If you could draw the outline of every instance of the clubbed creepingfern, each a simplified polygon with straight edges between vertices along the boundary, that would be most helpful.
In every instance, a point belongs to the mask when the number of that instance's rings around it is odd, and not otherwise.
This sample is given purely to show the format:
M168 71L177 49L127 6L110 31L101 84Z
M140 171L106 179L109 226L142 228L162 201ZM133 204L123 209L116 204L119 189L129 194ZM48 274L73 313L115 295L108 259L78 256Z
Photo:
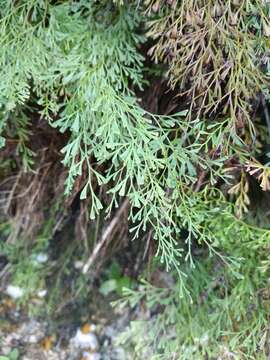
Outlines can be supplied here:
M2 87L1 100L5 116L11 117L16 107L21 106L30 99L32 91L40 108L40 115L62 132L70 131L70 140L62 150L64 156L63 163L70 168L66 183L66 194L71 192L76 178L82 175L83 169L87 169L87 181L81 193L81 199L91 196L90 218L93 219L103 206L93 189L93 180L100 185L109 184L111 197L108 211L118 204L121 196L127 196L131 203L130 217L135 226L131 229L136 237L149 226L153 227L154 236L158 242L158 252L168 268L177 267L182 250L176 239L182 228L189 228L188 244L194 236L209 245L213 241L200 230L203 218L194 215L192 208L197 202L192 193L197 181L198 164L207 171L207 176L213 185L219 177L227 180L223 169L224 160L231 154L219 159L209 155L209 145L214 148L225 138L218 123L206 129L202 123L185 120L185 112L171 116L162 116L151 114L142 109L135 96L134 87L143 88L143 58L136 49L145 38L135 33L140 19L136 7L130 6L115 8L108 4L83 3L71 5L65 4L54 6L45 2L25 2L20 5L5 3L1 25L3 36L1 40ZM111 163L106 171L100 172L101 165ZM187 144L187 139L195 139ZM6 58L10 59L7 66Z
M220 245L223 249L234 253L238 258L242 258L241 262L236 262L226 265L215 256L197 259L195 269L183 266L182 271L188 275L183 284L189 292L189 296L179 296L179 290L183 285L176 282L174 286L159 287L143 281L137 290L126 289L124 298L114 305L121 308L128 305L140 309L147 308L152 316L142 313L140 318L132 321L118 339L121 344L135 349L135 358L140 359L147 355L151 360L167 360L175 359L180 360L213 358L230 359L268 359L270 352L270 346L268 334L268 309L270 297L268 281L269 258L266 253L270 237L269 231L257 229L242 222L232 216L230 206L224 204L223 212L214 216L209 216L209 223L205 225L213 231Z
M150 229L157 244L157 254L167 269L174 269L178 276L177 285L172 289L158 289L148 284L140 292L132 293L128 301L135 303L142 301L142 295L151 300L147 305L159 311L147 324L151 331L141 338L143 322L130 328L132 336L137 331L138 356L153 351L153 359L192 358L208 355L222 356L226 351L240 357L245 353L252 359L258 338L265 335L265 304L255 291L251 302L250 295L256 286L260 294L265 289L269 267L268 248L270 231L249 224L245 214L249 209L247 176L260 181L263 190L268 190L269 169L255 160L259 142L267 139L265 126L253 116L252 100L258 92L267 92L268 79L261 65L268 60L268 4L260 1L166 1L98 1L54 2L45 0L15 1L0 0L0 120L1 146L7 140L16 140L16 151L22 154L23 170L36 172L32 150L37 122L46 122L56 130L65 134L62 150L63 162L67 169L65 195L71 195L78 184L81 199L89 199L89 218L93 219L103 210L110 214L127 197L130 203L129 218L133 235L137 238ZM166 66L158 69L163 81L168 74L170 85L181 94L179 108L187 107L190 111L177 111L172 115L153 114L143 108L136 94L152 84L145 79L146 67L152 67L144 48L151 48L149 53L156 62L164 62ZM194 258L194 251L197 247L210 257L195 269L182 264L194 265L200 262ZM228 192L238 196L238 213L246 217L235 217L235 208L229 201ZM225 285L213 275L216 263L224 271ZM255 304L258 321L246 319L244 314ZM51 222L43 244L48 242L55 222ZM200 299L205 291L210 300L202 305ZM106 193L106 200L100 197L97 188ZM205 332L209 332L210 341L206 342ZM251 336L251 346L244 340ZM61 208L62 197L57 196ZM184 287L188 293L182 298ZM58 195L56 186L52 193ZM238 308L241 296L243 300Z

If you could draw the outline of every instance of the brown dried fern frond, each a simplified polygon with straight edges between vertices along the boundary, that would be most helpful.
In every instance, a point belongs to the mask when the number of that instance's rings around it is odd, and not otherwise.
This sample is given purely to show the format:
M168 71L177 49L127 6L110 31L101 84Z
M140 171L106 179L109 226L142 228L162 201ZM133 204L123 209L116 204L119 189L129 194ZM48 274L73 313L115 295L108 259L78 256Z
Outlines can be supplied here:
M182 0L184 1L162 2L147 2L147 12L150 16L148 36L156 41L154 45L148 52L156 62L161 61L168 65L169 80L172 87L178 89L179 95L186 95L190 103L190 108L200 116L218 113L223 116L229 116L233 119L236 128L247 123L252 133L254 129L250 116L251 101L269 81L261 69L263 55L267 56L266 50L268 46L268 32L269 20L265 13L265 5L259 0L255 1L256 7L248 0L243 1L233 0L226 1L206 0ZM251 22L251 18L256 18L261 32L261 37L256 36L256 31Z

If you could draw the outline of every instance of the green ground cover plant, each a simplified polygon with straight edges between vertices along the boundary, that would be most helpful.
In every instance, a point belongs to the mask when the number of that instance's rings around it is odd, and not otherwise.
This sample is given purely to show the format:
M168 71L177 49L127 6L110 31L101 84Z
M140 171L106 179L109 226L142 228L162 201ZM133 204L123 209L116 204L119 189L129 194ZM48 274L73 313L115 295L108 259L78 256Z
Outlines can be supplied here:
M126 290L120 306L146 306L153 315L134 322L120 340L134 345L138 359L149 355L152 359L266 359L270 356L268 335L269 329L269 193L270 187L269 144L270 120L268 107L269 85L270 3L262 0L220 0L70 1L28 0L16 1L0 0L0 140L1 144L0 185L0 224L1 252L4 262L1 277L11 276L15 282L31 289L44 286L52 272L57 276L55 298L68 296L60 286L64 278L70 276L75 297L92 282L100 266L131 241L137 254L133 267L137 277L149 278L141 286ZM170 272L173 282L162 287L150 280L158 268ZM54 265L35 266L28 259L42 252L47 252ZM81 272L70 267L74 257L84 263ZM115 291L119 279L131 278L120 273L114 280Z

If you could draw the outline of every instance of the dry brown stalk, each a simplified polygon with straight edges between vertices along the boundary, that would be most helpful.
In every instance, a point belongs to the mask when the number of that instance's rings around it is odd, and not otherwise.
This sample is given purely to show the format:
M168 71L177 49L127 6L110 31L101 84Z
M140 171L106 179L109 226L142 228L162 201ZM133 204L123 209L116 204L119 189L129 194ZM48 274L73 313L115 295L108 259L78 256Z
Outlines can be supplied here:
M107 241L111 238L110 236L115 228L119 222L124 213L129 206L129 201L127 198L122 204L120 208L117 212L115 216L109 224L102 236L100 242L97 244L88 260L85 264L82 270L83 274L86 274L89 270L96 258L100 251Z

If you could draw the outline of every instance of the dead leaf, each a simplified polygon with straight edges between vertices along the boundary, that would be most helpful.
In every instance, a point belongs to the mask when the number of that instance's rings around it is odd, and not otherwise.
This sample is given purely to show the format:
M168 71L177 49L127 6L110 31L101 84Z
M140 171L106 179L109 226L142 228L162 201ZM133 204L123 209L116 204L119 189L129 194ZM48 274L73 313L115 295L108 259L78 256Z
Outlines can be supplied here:
M90 333L91 331L91 325L89 323L85 323L81 328L81 332L84 334Z
M47 352L52 348L54 339L53 336L48 336L44 338L41 343L41 348L42 346L43 350Z

